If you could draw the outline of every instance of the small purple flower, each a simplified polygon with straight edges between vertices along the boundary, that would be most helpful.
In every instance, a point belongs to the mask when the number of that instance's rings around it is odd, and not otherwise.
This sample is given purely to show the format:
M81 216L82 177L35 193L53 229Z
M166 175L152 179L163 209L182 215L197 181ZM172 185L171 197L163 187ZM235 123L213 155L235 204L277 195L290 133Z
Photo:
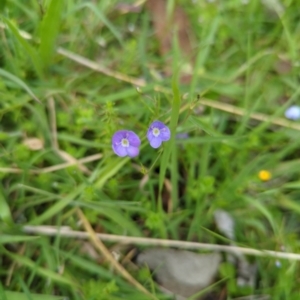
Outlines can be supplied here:
M120 130L115 133L112 138L112 148L115 153L116 154L121 157L129 156L130 157L134 157L138 155L139 153L139 147L141 143L140 138L132 131L124 130Z
M285 117L291 120L296 120L300 119L300 107L295 105L294 105L290 107L285 111Z
M147 133L147 137L149 141L151 146L154 148L156 148L160 147L161 143L164 141L168 141L170 138L171 132L170 134L170 129L163 123L159 121L154 121L150 126Z

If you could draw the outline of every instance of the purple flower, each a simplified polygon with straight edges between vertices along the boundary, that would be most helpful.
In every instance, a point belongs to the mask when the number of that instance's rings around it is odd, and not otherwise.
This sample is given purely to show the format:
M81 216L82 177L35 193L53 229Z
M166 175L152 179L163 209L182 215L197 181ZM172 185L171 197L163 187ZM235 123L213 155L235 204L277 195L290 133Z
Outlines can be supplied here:
M294 105L290 107L285 111L285 117L292 120L296 120L300 119L300 107L295 105Z
M139 147L141 143L140 138L132 131L124 130L120 130L115 133L112 138L112 148L115 153L116 154L121 157L129 156L130 157L134 157L138 155L139 153Z
M163 123L159 121L154 121L150 126L147 133L147 137L150 143L150 144L153 148L157 148L160 147L161 143L164 141L168 141L170 138L171 133L170 132L169 128Z

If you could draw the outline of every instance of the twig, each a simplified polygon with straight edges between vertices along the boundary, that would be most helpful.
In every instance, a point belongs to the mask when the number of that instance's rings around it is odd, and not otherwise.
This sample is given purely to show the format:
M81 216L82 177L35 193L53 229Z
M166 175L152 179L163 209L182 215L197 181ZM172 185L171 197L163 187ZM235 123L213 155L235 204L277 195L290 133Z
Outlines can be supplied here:
M49 97L47 102L48 104L49 114L49 118L51 133L51 140L52 146L54 149L58 149L59 148L57 138L57 129L56 120L55 103L53 97Z
M139 79L114 71L111 70L105 67L86 58L71 52L67 50L62 48L58 48L57 51L60 54L74 61L91 69L99 72L111 77L113 77L119 80L130 83L137 86L141 87L146 85L146 83L144 79Z
M6 278L5 285L8 286L10 285L11 279L15 271L15 269L18 265L18 263L14 260L9 268L7 272L7 276ZM22 256L24 253L26 248L26 244L23 244L18 251L18 254Z
M285 259L300 260L300 254L294 253L283 252L268 250L259 250L251 248L242 247L236 246L230 246L214 244L191 242L174 240L158 239L150 238L134 237L104 234L97 233L96 236L104 241L111 242L116 242L124 244L135 244L152 246L167 247L174 247L184 249L198 249L203 250L218 251L222 251L232 253L240 252L247 255L260 256L266 256ZM89 233L80 231L75 231L68 229L63 228L63 229L46 226L24 226L23 228L24 232L32 234L39 234L43 235L50 236L60 235L64 237L86 239L89 237Z
M271 116L260 113L252 113L248 116L252 119L265 122L268 121L272 124L297 130L300 130L300 124L295 123L291 121L285 119ZM241 116L243 116L246 114L245 110L232 105L215 101L212 101L208 99L201 99L199 102L200 104L214 108L233 114Z
M32 170L32 169L28 171L30 174L41 174L48 173L63 169L81 163L81 164L90 162L101 159L102 158L102 154L96 154L71 162L64 163L52 166L38 170ZM25 172L25 170L17 168L0 168L0 172L5 173L14 173L19 174Z
M62 150L58 149L54 149L62 159L63 159L69 163L73 163L78 165L78 168L84 173L90 175L92 172L85 166L81 163L75 158L68 153Z
M140 283L135 280L119 262L115 260L113 256L108 250L99 237L94 231L83 213L80 209L77 209L77 213L86 231L86 237L91 239L91 240L94 245L111 264L115 270L119 272L124 278L139 290L148 296L153 299L157 299L152 294L143 287Z

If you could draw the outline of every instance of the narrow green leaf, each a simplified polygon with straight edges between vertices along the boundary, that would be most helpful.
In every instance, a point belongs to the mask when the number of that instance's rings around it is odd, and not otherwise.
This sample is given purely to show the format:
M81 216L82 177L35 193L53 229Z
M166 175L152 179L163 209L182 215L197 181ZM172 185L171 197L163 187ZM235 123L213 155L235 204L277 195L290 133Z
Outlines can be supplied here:
M64 6L64 1L58 0L51 0L48 8L41 25L40 36L40 44L39 53L43 63L44 67L47 68L51 64L55 48L55 42L59 32L60 23L61 19L63 4Z
M159 180L159 194L161 194L162 189L164 180L172 149L175 147L175 143L176 129L178 121L180 108L180 92L178 86L178 72L173 78L172 82L173 98L171 117L170 124L171 137L169 142L167 143L162 156L160 169Z
M0 12L3 12L6 6L7 2L6 0L0 0Z
M121 211L120 210L116 208L112 208L104 207L101 203L97 204L92 203L88 202L78 202L78 204L82 207L87 207L93 210L93 211L97 211L100 215L103 215L117 224L123 227L129 235L138 236L142 236L142 234L140 228L130 219L123 215Z
M129 160L129 158L124 158L120 159L116 159L112 164L108 164L105 168L103 168L98 176L99 176L99 178L95 183L95 188L99 188L98 189L102 188L109 178L113 177Z
M202 120L198 117L190 116L188 121L198 128L205 132L208 135L216 137L217 135L218 137L222 136L219 131L215 130L209 123Z
M2 300L28 300L28 298L26 294L17 292L5 291L5 296L7 297ZM32 294L30 295L32 300L65 300L68 298L60 296L56 296L41 294Z
M77 137L70 133L71 134L65 133L58 133L58 140L66 142L70 142L78 145L93 148L93 147L96 148L108 147L107 144L95 142L94 140L88 140L81 138Z
M41 78L43 77L43 73L42 64L40 58L36 49L32 46L20 35L19 30L7 19L5 18L3 19L7 26L10 30L13 35L17 40L30 58L33 65L38 76Z
M24 256L22 256L15 254L3 249L3 252L8 256L19 264L23 265L34 271L41 276L45 278L61 284L64 284L72 286L76 285L77 284L73 281L63 276L48 269L38 266L35 262Z
M35 96L35 95L29 87L20 79L14 75L5 70L0 68L0 76L4 77L8 79L16 84L26 91L34 100L40 103L42 102Z
M19 242L23 242L35 240L40 237L32 236L27 236L5 235L1 234L0 237L0 244L15 243Z
M29 289L25 283L21 276L17 276L18 278L19 283L24 293L24 296L26 296L28 300L34 300L31 294L30 293Z
M211 24L207 29L208 32L203 31L203 35L204 40L202 40L202 42L205 46L200 49L197 56L195 66L194 65L195 70L203 70L204 65L205 67L205 62L208 61L208 58L218 32L218 29L220 25L220 16L215 16L217 17L213 18ZM192 81L190 85L190 95L192 95L190 102L191 100L192 102L193 97L199 78L198 73L200 71L196 72L192 79Z
M178 168L179 170L178 163L178 149L175 147L173 150L171 158L171 182L172 186L171 193L171 197L173 205L173 208L175 211L179 203L179 197L178 192L179 190L178 185L179 181Z
M60 250L60 254L73 265L77 267L82 270L88 271L90 273L94 275L97 275L102 278L112 280L110 279L115 278L118 282L122 282L122 279L118 277L114 277L113 273L108 271L105 267L100 264L97 264L93 261L91 261L87 259L83 256L74 255L69 251L67 252L63 250Z
M41 215L35 219L34 219L28 224L35 225L40 224L54 216L60 212L68 205L72 202L73 202L76 197L82 192L86 185L82 184L81 184L72 192L63 199L57 202L51 207L47 210Z
M295 201L289 199L288 197L282 196L280 200L280 206L282 206L284 208L292 211L299 215L300 215L300 205Z
M238 143L246 139L246 135L245 137L239 137L231 136L225 137L227 136L212 137L208 136L210 137L192 137L188 139L184 140L176 141L178 143L183 145L184 144L196 144L215 143L225 143L233 147L237 148L239 145Z
M123 43L121 35L117 30L115 27L105 16L93 3L89 2L88 2L80 5L79 5L78 9L81 9L85 7L88 8L95 13L95 14L103 24L105 24L111 32L116 38L122 46Z
M7 300L7 297L6 292L5 292L2 284L0 280L0 299L3 300Z
M1 190L0 191L0 220L3 220L7 225L11 225L13 224L13 220L11 214L10 209L3 194Z
M277 233L277 227L275 222L273 216L264 204L255 199L248 197L244 197L244 199L249 205L254 207L264 215L269 222L273 229L274 233Z

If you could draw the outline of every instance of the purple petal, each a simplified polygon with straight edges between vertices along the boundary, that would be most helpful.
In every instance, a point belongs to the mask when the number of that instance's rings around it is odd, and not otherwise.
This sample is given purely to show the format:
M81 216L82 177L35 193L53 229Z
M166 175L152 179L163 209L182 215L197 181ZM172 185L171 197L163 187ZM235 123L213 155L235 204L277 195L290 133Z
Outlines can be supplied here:
M126 138L126 134L129 132L126 130L119 130L121 131L117 131L113 136L112 139L112 143L120 143L123 138Z
M126 148L119 144L119 145L113 143L112 146L113 150L115 153L116 154L121 157L123 157L127 155L127 153Z
M153 132L151 128L149 128L147 133L147 137L149 141L149 142L154 138L156 137L153 135Z
M138 147L130 146L126 148L127 153L129 157L136 157L139 153L139 149Z
M162 141L166 141L170 139L170 135L171 135L169 128L166 126L160 130L160 134L159 137L160 137Z
M153 128L151 129L156 128L161 129L166 127L166 126L163 122L159 121L155 120L157 121L154 121L150 126L150 128Z
M162 142L163 141L159 138L161 137L153 137L150 141L149 139L150 144L153 148L157 148L160 147L160 146Z
M136 134L132 131L128 131L127 134L128 138L127 136L130 145L135 147L139 147L141 143L140 139L137 134Z

